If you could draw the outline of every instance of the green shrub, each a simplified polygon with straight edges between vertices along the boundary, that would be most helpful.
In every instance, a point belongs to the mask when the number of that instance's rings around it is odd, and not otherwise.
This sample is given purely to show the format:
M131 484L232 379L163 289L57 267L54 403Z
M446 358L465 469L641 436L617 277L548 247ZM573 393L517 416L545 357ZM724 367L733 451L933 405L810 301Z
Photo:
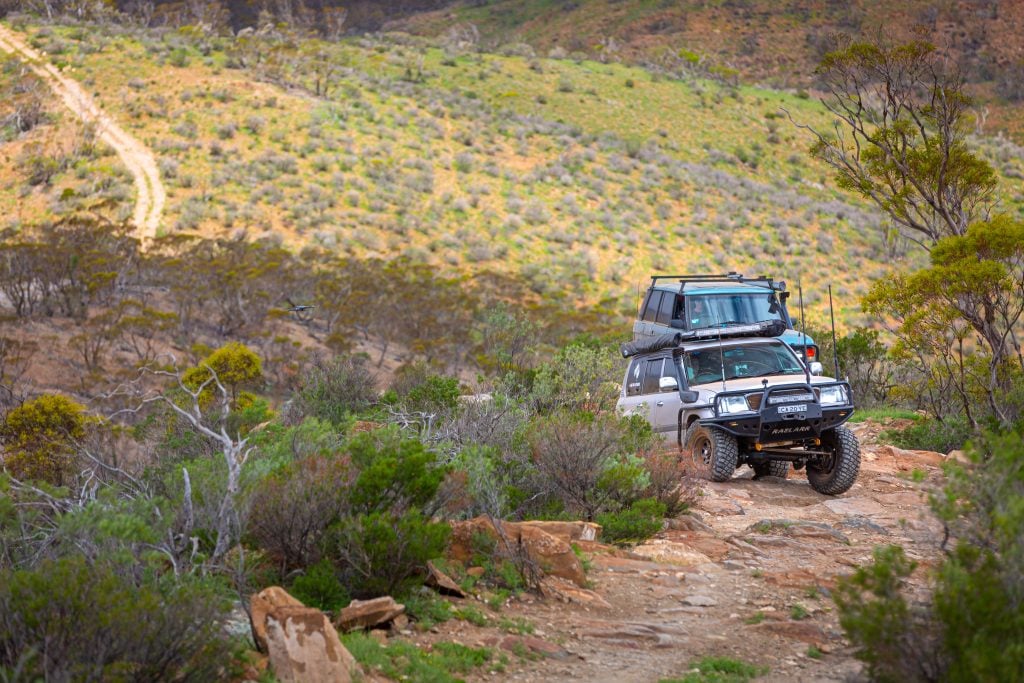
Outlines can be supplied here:
M856 656L867 664L869 675L875 681L935 680L939 666L925 657L928 652L938 654L938 626L934 621L929 608L910 605L904 594L908 578L916 567L899 546L887 546L874 549L874 563L865 567L858 567L852 576L839 580L834 596L839 611L840 623L849 638L857 648Z
M616 544L624 544L641 542L657 533L661 528L666 510L666 505L654 499L641 499L631 504L629 508L618 512L610 512L599 515L596 520L602 527L602 540Z
M349 444L348 451L352 462L359 472L351 491L351 509L356 512L370 513L394 510L400 511L411 508L427 509L445 476L446 470L436 462L437 456L417 440L405 438L398 432L391 430L377 430L356 435Z
M931 419L919 420L901 430L888 430L881 437L894 445L904 449L933 451L941 453L947 453L953 450L962 449L972 433L971 428L965 417L960 416L949 416L942 421Z
M352 415L363 412L377 400L376 378L365 359L358 356L346 356L327 361L316 360L307 370L302 385L292 398L292 408L298 415L315 417L340 426Z
M360 664L393 680L408 680L426 683L454 683L459 680L451 674L467 673L490 662L493 658L492 652L484 648L473 648L455 643L436 643L432 652L424 652L412 644L400 641L390 641L386 647L361 632L342 635L342 642Z
M681 678L663 679L658 683L743 683L763 675L768 672L768 668L752 665L740 660L726 657L705 657L689 663L689 668L695 671Z
M308 568L306 572L295 579L290 588L292 595L308 606L315 607L326 612L334 612L346 606L351 601L347 592L340 582L332 564L323 560Z
M983 434L969 454L975 464L966 467L955 462L946 465L947 485L944 491L933 496L932 506L955 540L955 549L947 554L935 574L931 602L923 604L908 598L907 580L915 566L898 546L876 549L874 564L858 569L852 577L840 582L835 593L841 624L875 680L906 680L995 681L1024 679L1024 615L1019 604L1024 591L1024 441L1018 431L1004 434Z
M46 481L59 486L69 472L74 451L74 443L85 435L86 418L84 406L64 396L53 394L44 394L10 411L0 429L0 437L7 451L2 464L18 479Z
M400 514L380 512L344 517L327 531L326 556L334 563L351 595L360 598L375 597L409 589L425 576L427 561L443 554L451 529L447 523L435 523L414 508Z
M191 581L136 580L133 566L91 565L78 556L42 563L36 570L0 571L0 672L20 669L23 680L215 680L226 676L225 666L233 660L232 649L224 637L220 622L226 611L225 601L208 587Z

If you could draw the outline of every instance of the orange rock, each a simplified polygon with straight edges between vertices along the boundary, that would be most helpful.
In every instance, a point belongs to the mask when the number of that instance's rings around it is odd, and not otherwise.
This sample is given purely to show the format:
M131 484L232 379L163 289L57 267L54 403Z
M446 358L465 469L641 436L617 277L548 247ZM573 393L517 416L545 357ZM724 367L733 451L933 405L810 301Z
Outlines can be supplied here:
M577 521L544 521L537 520L517 523L523 526L532 526L548 533L568 543L575 541L596 541L600 536L601 526L593 522Z
M462 598L466 597L466 593L462 589L453 579L436 567L432 561L427 562L428 575L425 581L426 585L432 587L440 593L454 596Z
M583 587L586 579L581 563L568 543L530 524L510 522L499 522L510 547L503 547L504 543L488 517L481 516L470 520L452 522L452 534L447 556L458 561L468 562L474 554L473 537L481 534L489 536L496 541L498 553L509 554L522 552L546 574L567 579Z
M266 615L266 634L270 666L277 680L283 683L351 683L357 665L353 657L341 643L336 631L325 614L318 609L300 606L276 606Z
M271 586L250 597L250 614L253 637L258 650L263 653L268 653L267 642L266 619L268 614L276 607L289 606L304 606L301 602L292 596L283 588L276 586Z
M398 616L404 614L405 610L404 605L397 603L389 596L366 600L353 600L347 607L343 608L335 622L336 626L343 631L350 631L359 628L369 628L390 622Z

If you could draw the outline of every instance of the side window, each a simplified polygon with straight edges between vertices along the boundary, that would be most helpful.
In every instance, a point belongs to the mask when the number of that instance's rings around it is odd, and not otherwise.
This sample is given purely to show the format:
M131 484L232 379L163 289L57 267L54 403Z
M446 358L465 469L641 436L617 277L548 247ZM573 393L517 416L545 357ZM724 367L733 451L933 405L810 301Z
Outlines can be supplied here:
M647 366L644 374L642 392L644 394L654 394L659 393L659 381L661 376L664 359L655 359L647 362Z
M656 320L659 308L660 308L663 292L655 290L651 294L648 299L647 305L644 311L642 318L643 320L653 322Z
M629 368L626 379L626 392L627 396L633 396L640 395L641 391L643 376L643 367L647 362L635 358Z
M670 292L664 292L658 311L657 318L657 323L668 325L672 319L672 315L675 305L676 295Z
M637 313L637 318L642 320L646 309L650 299L655 290L651 289L648 289Z

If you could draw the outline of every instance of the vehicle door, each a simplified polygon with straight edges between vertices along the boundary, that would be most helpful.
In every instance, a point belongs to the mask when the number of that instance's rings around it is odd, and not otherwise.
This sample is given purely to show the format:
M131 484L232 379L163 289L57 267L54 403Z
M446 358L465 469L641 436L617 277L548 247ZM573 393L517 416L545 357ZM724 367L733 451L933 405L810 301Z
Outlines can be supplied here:
M675 443L677 435L679 410L681 406L675 365L671 358L664 357L648 360L642 389L650 414L649 420L655 432L667 441Z
M647 360L643 358L633 358L627 370L623 385L623 392L619 400L618 406L622 415L640 415L646 418L650 417L646 400L642 392L643 383Z

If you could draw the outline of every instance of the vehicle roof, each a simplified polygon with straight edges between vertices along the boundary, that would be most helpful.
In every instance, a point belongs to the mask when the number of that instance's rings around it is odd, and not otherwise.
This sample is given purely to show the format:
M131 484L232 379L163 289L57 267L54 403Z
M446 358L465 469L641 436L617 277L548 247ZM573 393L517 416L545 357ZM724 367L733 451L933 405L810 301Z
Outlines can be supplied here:
M767 293L773 291L767 286L761 285L727 282L716 283L712 282L704 282L700 283L685 283L683 291L686 294L750 294ZM656 290L680 293L680 282L660 282L652 287Z

